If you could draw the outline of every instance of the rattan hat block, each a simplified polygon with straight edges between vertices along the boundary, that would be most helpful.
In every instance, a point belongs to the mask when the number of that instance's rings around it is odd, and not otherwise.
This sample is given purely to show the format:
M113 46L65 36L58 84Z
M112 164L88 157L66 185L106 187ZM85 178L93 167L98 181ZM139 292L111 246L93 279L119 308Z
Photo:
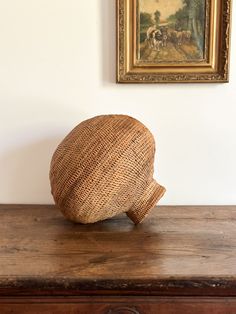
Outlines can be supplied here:
M92 118L81 123L71 131L59 145L52 157L50 172L51 191L56 203L66 218L75 222L86 224L107 219L121 213L126 213L129 218L136 224L140 223L163 195L166 190L153 179L154 166L155 144L153 136L145 126L134 118L124 115L104 115Z

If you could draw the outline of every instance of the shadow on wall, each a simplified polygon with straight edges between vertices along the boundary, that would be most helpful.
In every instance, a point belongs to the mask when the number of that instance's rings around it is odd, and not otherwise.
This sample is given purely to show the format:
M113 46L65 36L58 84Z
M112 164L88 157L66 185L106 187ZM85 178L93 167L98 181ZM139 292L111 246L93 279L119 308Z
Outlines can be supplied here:
M101 68L102 77L102 81L104 85L111 83L113 84L116 83L116 1L108 0L100 0L100 10L101 32L100 37L102 41L101 48L101 62L102 70Z
M62 137L58 138L45 139L11 151L5 154L0 160L1 170L1 182L0 201L4 197L4 203L35 203L35 199L39 203L52 203L53 201L50 191L49 174L50 163L52 155L60 141L62 140Z

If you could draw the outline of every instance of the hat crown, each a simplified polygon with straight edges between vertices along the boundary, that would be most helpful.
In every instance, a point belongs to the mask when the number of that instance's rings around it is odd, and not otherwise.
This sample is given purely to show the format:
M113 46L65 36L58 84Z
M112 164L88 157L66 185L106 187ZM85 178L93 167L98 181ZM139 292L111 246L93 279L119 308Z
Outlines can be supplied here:
M50 177L53 197L56 203L61 209L64 215L71 220L78 222L87 223L94 222L108 218L123 212L128 212L136 201L137 197L140 197L153 180L155 145L154 139L151 133L142 123L135 119L124 115L105 115L92 118L81 123L71 131L59 145L53 156L51 164Z

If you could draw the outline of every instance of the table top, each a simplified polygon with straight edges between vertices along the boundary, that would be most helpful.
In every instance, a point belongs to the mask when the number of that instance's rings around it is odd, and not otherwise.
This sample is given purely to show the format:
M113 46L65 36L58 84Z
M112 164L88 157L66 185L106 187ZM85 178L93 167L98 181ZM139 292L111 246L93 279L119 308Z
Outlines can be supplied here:
M174 289L179 289L186 294L194 294L205 288L210 295L212 290L216 291L220 294L229 293L236 295L236 206L161 206L154 209L142 224L136 226L124 215L91 225L83 225L72 223L66 220L55 206L47 205L0 205L0 295L10 291L21 293L34 289L40 291L52 290L56 293L70 291L82 292L103 290L108 291L134 291L169 293Z

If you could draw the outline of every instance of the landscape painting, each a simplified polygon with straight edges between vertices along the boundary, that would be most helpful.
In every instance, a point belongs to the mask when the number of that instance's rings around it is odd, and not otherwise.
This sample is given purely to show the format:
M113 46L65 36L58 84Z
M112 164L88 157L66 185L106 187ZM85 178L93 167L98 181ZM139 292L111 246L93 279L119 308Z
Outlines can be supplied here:
M144 63L190 63L203 62L206 57L206 46L205 41L207 14L207 0L137 0L137 39L138 43L137 48L137 61Z

